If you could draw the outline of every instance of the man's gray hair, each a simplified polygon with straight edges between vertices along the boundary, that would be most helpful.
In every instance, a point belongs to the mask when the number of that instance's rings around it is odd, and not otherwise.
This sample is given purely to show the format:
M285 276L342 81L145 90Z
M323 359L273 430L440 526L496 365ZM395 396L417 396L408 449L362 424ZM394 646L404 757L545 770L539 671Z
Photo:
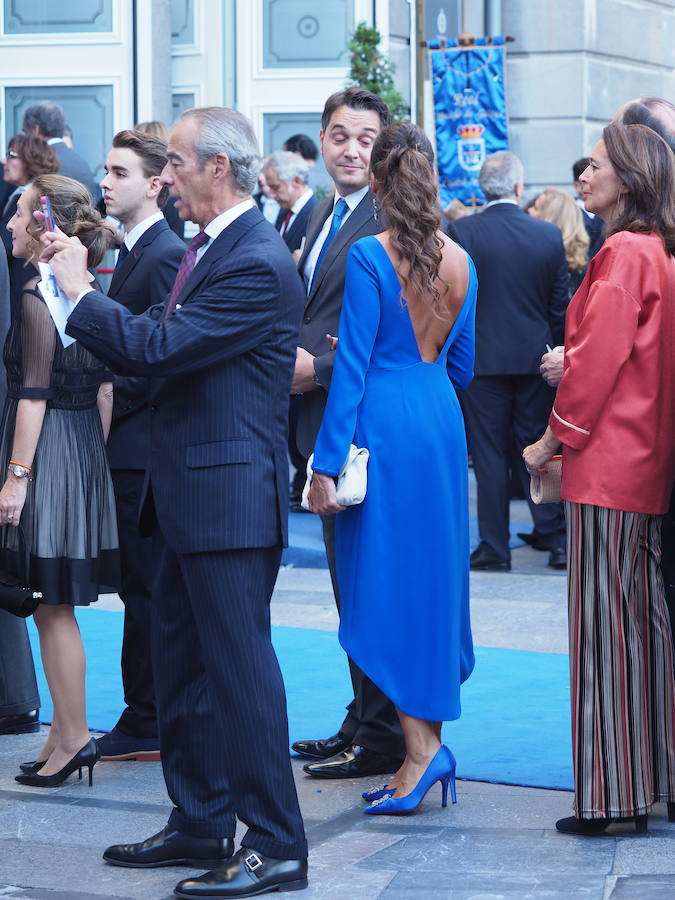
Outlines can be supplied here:
M25 110L23 118L23 130L29 132L37 125L44 138L63 137L65 125L64 113L61 106L47 101L41 101L30 106Z
M202 169L215 154L225 154L230 162L233 181L237 192L241 194L251 194L255 187L260 169L260 156L257 138L248 119L238 111L223 107L202 107L185 110L178 119L180 121L190 118L198 120L199 132L194 148L197 156L198 164Z
M488 201L514 196L516 184L524 182L524 171L522 162L512 151L499 151L488 156L481 168L479 175L479 184Z
M268 169L273 169L277 174L278 179L283 182L288 183L292 182L295 177L299 177L304 185L308 184L309 177L309 168L306 162L302 157L295 153L287 151L276 151L268 156L263 163L263 170Z

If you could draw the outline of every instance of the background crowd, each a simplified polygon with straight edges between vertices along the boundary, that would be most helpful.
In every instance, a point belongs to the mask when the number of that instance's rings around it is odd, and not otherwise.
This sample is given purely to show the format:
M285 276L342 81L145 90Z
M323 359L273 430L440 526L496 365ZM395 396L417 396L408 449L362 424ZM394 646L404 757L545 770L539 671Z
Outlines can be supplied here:
M386 103L364 89L349 88L327 98L318 141L330 184L313 175L318 149L310 136L297 135L259 164L257 141L245 117L220 107L186 111L167 141L159 122L115 135L99 190L64 137L63 114L54 103L31 106L7 150L2 226L8 265L7 397L2 422L2 448L10 469L0 495L2 563L24 574L45 596L34 618L55 713L38 758L22 763L18 782L45 788L102 759L161 759L173 809L166 828L142 843L110 846L103 856L110 863L137 867L186 863L214 871L178 885L179 896L231 896L306 885L306 841L290 769L283 686L270 639L268 606L285 541L288 500L298 504L310 453L314 452L310 508L319 513L355 698L334 735L295 742L312 778L388 777L382 787L364 793L370 815L412 811L435 782L454 794L455 760L440 740L441 723L460 716L459 690L472 669L468 569L509 572L509 499L563 446L563 503L531 504L533 531L522 537L569 577L575 815L558 823L559 831L591 835L625 819L643 831L653 802L675 803L675 708L670 610L673 614L673 302L675 279L675 106L652 98L627 102L589 156L572 165L573 194L549 188L523 205L525 174L519 158L506 150L487 157L480 171L483 211L444 222L438 205L431 144L411 123L393 123ZM126 608L122 666L126 705L114 730L94 741L85 727L84 652L73 609L93 602L104 587L118 587ZM0 699L0 727L5 734L38 729L39 702L24 624L2 614L0 652L12 674ZM366 501L344 510L334 483L352 443L370 449ZM59 284L75 305L64 335L57 334L38 287L38 258L50 261ZM467 441L477 483L478 547L469 550ZM120 249L107 296L94 279L105 249ZM51 233L38 210L41 195L51 199L56 229ZM233 843L235 816L250 827L237 854ZM187 246L182 238L185 221L199 228Z

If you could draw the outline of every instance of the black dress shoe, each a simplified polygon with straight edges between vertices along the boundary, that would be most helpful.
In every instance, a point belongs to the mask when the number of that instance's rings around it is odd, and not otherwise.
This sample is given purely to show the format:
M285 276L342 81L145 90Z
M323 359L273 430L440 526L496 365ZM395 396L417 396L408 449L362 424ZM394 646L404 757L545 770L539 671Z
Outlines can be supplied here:
M636 834L647 834L647 814L630 817L620 818L581 819L574 816L561 819L556 822L556 828L560 833L584 836L598 836L604 833L611 824L634 824Z
M538 531L534 530L529 533L517 533L517 537L534 549L540 551L544 551L548 549L543 541L542 536Z
M0 734L14 734L35 733L40 730L40 724L38 716L38 710L35 710L21 714L9 715L0 717Z
M485 544L481 544L470 554L470 567L472 570L489 571L511 571L511 563L500 558L494 554Z
M321 760L328 759L341 752L351 745L351 739L340 732L324 740L316 740L296 741L291 745L291 749L295 752L304 757Z
M212 869L219 866L234 853L234 843L232 838L205 838L185 834L167 826L157 834L140 843L110 846L103 852L103 859L111 864L124 867L141 868L172 866L188 866L204 869Z
M372 750L356 745L351 745L343 751L324 761L303 766L303 772L313 776L323 778L353 778L384 774L391 774L398 770L402 764L402 760L389 757Z
M567 568L567 556L565 547L559 547L551 550L549 555L548 566L557 570L563 570Z
M285 860L268 857L259 852L242 847L228 862L213 871L197 877L182 880L173 891L177 896L187 898L222 898L251 896L274 891L292 891L305 889L308 885L307 872L307 859Z

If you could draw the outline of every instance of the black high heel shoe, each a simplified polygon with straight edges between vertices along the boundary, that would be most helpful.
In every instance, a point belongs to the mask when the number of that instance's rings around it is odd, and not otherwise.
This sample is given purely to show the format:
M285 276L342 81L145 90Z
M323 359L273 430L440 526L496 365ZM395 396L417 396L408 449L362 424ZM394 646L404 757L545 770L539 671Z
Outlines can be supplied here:
M30 761L21 763L19 767L22 772L26 774L33 774L39 772L46 764L47 760L42 761Z
M648 815L644 814L631 817L613 818L581 819L574 816L561 819L556 822L556 828L560 833L584 836L597 836L603 834L611 824L618 823L622 824L633 825L637 834L647 834ZM674 810L675 814L675 804L673 804Z
M56 787L63 783L67 777L77 769L81 781L82 775L82 768L87 767L89 771L89 786L93 786L93 768L100 756L100 751L94 738L91 738L85 746L58 772L47 776L43 776L36 773L28 773L15 776L15 781L21 784L38 787Z

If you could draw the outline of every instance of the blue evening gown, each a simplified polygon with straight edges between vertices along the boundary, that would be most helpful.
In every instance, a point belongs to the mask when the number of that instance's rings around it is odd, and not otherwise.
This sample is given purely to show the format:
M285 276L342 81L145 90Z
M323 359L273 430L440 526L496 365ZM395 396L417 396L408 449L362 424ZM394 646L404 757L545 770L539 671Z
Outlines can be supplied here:
M339 513L336 522L336 560L341 599L340 643L349 656L398 708L411 716L432 721L454 720L460 716L460 684L468 678L474 665L469 608L469 534L467 453L464 424L455 389L465 389L473 376L474 326L477 278L469 257L470 280L464 303L436 362L423 362L397 274L382 244L371 235L356 242L349 251L338 346L327 406L315 448L314 471L335 475L342 466L351 443L370 449L367 493L363 503Z

